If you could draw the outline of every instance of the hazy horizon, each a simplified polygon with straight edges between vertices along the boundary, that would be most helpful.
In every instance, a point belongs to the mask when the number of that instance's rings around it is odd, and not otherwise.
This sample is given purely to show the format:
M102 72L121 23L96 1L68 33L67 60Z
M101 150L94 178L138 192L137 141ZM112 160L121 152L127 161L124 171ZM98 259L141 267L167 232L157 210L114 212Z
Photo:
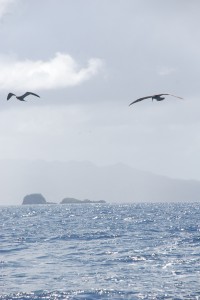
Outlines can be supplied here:
M28 195L38 193L42 194L48 202L60 203L65 198L75 198L81 200L88 199L94 201L104 200L108 203L119 203L123 204L128 203L151 202L195 202L200 201L200 181L175 179L135 169L122 163L100 166L98 166L90 162L83 161L59 162L60 161L49 162L42 160L33 161L23 160L0 160L0 180L1 184L0 195L0 205L21 205L25 196Z
M127 163L121 161L106 163L94 162L90 160L74 160L76 159L68 160L63 160L55 159L51 160L39 158L39 159L28 159L18 158L20 159L12 158L7 158L5 159L0 159L0 162L14 162L41 163L48 163L52 164L56 163L61 164L68 164L75 163L86 164L95 166L99 168L109 167L116 166L125 166L132 169L136 170L140 172L143 172L158 176L164 177L177 180L191 180L200 182L200 180L192 177L185 178L181 176L179 177L171 175L168 175L152 171L144 168L140 168L134 167L134 166Z

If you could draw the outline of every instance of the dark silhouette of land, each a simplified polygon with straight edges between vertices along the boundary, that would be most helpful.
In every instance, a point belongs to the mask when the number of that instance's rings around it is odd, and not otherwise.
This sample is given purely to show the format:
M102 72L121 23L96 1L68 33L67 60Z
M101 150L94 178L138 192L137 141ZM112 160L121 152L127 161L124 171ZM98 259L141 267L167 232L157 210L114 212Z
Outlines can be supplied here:
M107 202L104 200L100 200L94 201L87 199L83 200L79 200L74 198L64 198L61 202L61 204L84 204L97 203L102 204Z
M22 205L31 205L48 204L57 204L54 202L47 202L43 195L39 193L31 193L33 194L26 195L23 199ZM101 204L106 203L106 201L102 200L93 201L88 199L83 200L79 200L74 198L65 198L59 203L62 204L94 204L92 203Z
M22 204L25 205L40 204L47 204L47 202L43 195L38 193L33 194L27 195L26 195L23 200Z

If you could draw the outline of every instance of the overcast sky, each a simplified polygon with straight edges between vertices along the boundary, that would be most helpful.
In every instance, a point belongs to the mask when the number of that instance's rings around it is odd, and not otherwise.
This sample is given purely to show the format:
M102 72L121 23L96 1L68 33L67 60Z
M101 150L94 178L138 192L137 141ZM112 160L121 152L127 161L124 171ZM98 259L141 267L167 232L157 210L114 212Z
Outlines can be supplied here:
M106 165L121 162L136 168L174 177L200 180L199 162L200 152L200 0L49 0L0 0L0 155L0 159L42 159L50 161L90 161L98 165ZM184 100L168 97L162 102L153 102L149 99L129 107L129 103L140 97L162 92L174 94L184 98ZM39 94L41 99L29 96L26 102L21 102L13 98L6 100L7 95L10 91L19 95L27 91L31 91Z

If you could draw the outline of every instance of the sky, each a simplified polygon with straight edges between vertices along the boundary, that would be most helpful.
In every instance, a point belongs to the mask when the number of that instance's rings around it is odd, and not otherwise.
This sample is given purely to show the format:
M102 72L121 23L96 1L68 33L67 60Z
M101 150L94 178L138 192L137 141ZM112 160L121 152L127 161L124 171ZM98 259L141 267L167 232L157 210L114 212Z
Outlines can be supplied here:
M199 164L200 152L200 57L199 53L200 45L200 0L194 0L83 0L31 0L0 0L0 160L15 159L58 161L89 161L99 166L122 163L135 168L175 178L200 180ZM137 98L156 93L169 93L185 98L181 100L173 97L166 97L165 101L159 102L148 99L131 106L128 105ZM9 92L20 95L27 91L31 91L40 95L40 99L29 95L26 102L17 101L14 97L7 101L6 99Z

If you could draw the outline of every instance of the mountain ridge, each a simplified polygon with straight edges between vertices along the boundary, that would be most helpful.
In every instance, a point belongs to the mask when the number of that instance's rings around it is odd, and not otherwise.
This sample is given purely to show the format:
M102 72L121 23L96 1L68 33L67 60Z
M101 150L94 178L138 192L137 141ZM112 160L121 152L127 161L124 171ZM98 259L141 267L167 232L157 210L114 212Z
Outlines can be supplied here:
M121 163L105 166L97 166L90 162L79 162L75 161L65 162L51 162L39 160L32 161L24 160L0 160L0 180L1 184L0 195L0 201L6 204L20 204L25 194L34 193L41 193L51 202L59 203L64 197L72 197L80 199L92 199L96 201L101 199L105 199L107 203L121 203L144 202L194 202L200 200L200 181L195 180L175 179L169 177L135 169L131 167Z

